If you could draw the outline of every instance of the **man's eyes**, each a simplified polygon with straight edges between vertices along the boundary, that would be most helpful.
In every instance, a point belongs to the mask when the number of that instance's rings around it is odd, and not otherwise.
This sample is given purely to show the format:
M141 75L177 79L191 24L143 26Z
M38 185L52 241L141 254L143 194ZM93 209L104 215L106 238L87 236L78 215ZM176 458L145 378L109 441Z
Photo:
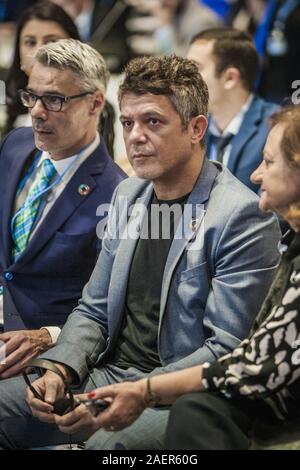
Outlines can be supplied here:
M157 118L147 118L144 122L144 124L152 126L156 126L162 122ZM124 129L125 127L126 129L130 128L134 125L134 121L129 120L125 120L120 122Z
M132 121L121 121L121 125L125 128L127 128L131 127L132 123Z
M53 95L44 95L44 99L46 99L48 103L55 104L59 103L61 102L63 98L59 96Z
M156 125L160 123L160 120L156 118L149 118L148 123L152 125Z

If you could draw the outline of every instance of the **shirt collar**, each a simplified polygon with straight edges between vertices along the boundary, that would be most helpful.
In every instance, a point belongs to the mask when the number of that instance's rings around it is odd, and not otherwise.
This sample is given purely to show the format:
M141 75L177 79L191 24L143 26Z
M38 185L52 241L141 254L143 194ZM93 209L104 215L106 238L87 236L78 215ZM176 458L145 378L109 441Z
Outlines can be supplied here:
M47 151L43 151L38 163L37 166L38 168L45 159L50 159L60 177L63 177L69 168L71 168L74 162L78 159L83 160L93 153L93 152L100 143L100 137L98 133L97 133L95 138L90 144L85 147L78 153L64 159L60 160L54 160L51 156Z
M91 34L91 26L93 15L93 9L94 7L92 3L91 6L85 9L76 17L75 22L80 34L82 40L86 41L90 38Z
M221 133L212 117L209 125L209 129L210 133L214 135L219 137L219 136L236 135L239 131L243 121L244 117L250 106L255 95L251 94L247 100L244 105L240 108L240 110L234 117L227 126L222 133Z

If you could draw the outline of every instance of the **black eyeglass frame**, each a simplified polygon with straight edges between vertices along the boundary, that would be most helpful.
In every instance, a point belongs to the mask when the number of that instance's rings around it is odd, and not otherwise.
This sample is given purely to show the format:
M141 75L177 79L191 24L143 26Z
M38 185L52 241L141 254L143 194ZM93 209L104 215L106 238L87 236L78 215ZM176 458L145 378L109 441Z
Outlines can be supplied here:
M18 90L19 95L22 103L25 107L31 109L35 106L36 102L40 99L45 109L49 111L55 112L59 112L62 110L63 104L68 102L74 99L86 96L87 95L91 95L95 92L90 91L75 95L65 96L60 95L52 94L51 93L42 95L38 95L30 91L22 89ZM52 109L47 106L50 106L46 104L44 100L45 97L51 97L58 98L60 102L60 106L59 109ZM22 93L26 93L35 99L33 106L28 106L22 97Z

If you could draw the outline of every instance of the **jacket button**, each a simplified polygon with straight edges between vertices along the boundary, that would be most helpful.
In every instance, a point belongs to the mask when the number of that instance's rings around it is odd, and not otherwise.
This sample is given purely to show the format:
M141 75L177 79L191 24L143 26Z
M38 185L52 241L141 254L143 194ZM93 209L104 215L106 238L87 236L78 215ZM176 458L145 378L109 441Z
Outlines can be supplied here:
M11 281L13 278L14 277L13 273L10 272L6 272L4 276L7 281Z

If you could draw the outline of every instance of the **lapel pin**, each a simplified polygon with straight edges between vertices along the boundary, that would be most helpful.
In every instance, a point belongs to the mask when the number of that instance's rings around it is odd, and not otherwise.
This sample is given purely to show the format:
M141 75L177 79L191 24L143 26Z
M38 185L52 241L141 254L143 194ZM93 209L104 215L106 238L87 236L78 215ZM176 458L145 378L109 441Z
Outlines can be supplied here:
M78 188L78 192L81 196L85 196L89 194L91 190L91 188L86 184L80 184L80 186Z
M190 223L190 229L194 232L196 231L199 225L200 221L200 219L196 218L198 219L192 219Z

